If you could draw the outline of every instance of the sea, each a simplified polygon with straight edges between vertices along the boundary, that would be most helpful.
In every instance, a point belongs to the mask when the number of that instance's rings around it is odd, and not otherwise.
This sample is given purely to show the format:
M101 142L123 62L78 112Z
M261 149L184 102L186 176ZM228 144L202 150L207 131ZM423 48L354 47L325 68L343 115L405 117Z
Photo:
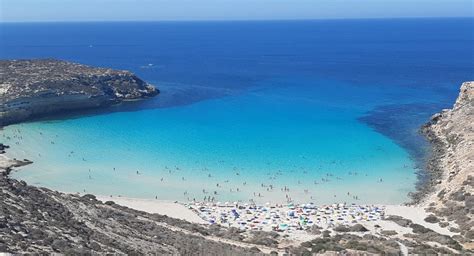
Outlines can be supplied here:
M0 142L12 146L6 155L19 159L31 159L34 163L16 170L12 175L31 184L65 192L180 201L202 200L283 203L287 202L396 204L409 201L409 195L426 176L423 167L431 149L418 130L435 113L452 106L458 94L461 82L474 79L474 18L418 18L414 19L360 19L338 20L272 21L127 22L27 23L0 23L0 59L54 58L90 65L131 71L160 89L160 95L151 99L124 103L105 109L61 114L48 118L8 126L0 130Z

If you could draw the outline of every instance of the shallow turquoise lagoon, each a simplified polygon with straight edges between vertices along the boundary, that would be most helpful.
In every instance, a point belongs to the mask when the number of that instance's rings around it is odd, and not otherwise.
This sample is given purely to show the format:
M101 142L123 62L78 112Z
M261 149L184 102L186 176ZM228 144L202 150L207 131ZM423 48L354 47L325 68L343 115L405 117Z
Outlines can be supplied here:
M285 202L288 197L298 202L332 203L337 202L382 203L400 203L408 200L408 192L413 191L426 154L426 144L417 130L432 114L452 105L462 82L473 79L474 40L472 30L474 19L470 18L448 19L397 19L239 22L173 22L1 23L0 58L57 58L92 65L131 70L145 80L158 86L162 92L157 98L124 104L102 111L95 111L9 126L0 131L0 142L11 145L8 156L33 160L34 164L22 168L12 175L31 183L62 191L185 201L213 197L218 201L253 200L260 202Z
M371 94L363 100L353 96L349 86L333 83L329 89L324 89L329 82L320 81L307 88L306 93L291 93L291 87L274 82L245 93L178 107L162 108L128 112L120 112L52 121L43 121L10 126L3 131L4 135L18 142L8 155L34 160L35 164L22 168L15 176L36 184L69 192L93 193L105 195L116 195L174 200L200 200L210 195L221 201L232 200L246 200L282 202L288 197L300 202L312 201L322 203L346 201L350 202L399 203L407 200L407 193L414 188L416 177L412 161L406 151L389 139L357 120L371 104L370 96L376 97L380 95ZM285 187L289 188L289 192L280 190ZM312 83L305 80L307 87ZM359 101L359 107L353 107Z

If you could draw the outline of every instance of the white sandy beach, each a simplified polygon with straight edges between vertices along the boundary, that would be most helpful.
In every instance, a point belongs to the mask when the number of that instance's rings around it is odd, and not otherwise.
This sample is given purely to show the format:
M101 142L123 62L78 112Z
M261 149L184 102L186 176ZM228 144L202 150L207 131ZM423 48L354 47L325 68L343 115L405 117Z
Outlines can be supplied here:
M147 199L131 198L123 197L97 196L97 199L104 202L109 201L113 201L120 205L145 212L161 214L199 224L210 224L209 220L205 220L198 215L198 207L192 206L193 210L183 204L164 200ZM395 205L379 205L385 216L392 215L400 216L431 229L438 233L451 236L455 234L446 228L442 228L436 223L429 223L423 220L430 214L425 211L423 207L417 206ZM411 228L406 227L402 227L391 221L384 220L383 218L375 218L371 221L361 219L356 222L362 224L373 234L377 233L381 230L395 230L400 236L407 233L411 233ZM343 218L333 224L351 224L354 219L350 216L345 214L336 217ZM210 215L216 216L221 215L222 207L210 207L207 209L215 209ZM284 213L291 210L287 206L283 206L279 210ZM291 236L302 235L301 232L292 232ZM306 236L297 240L304 240L309 239L313 236ZM267 227L262 230L271 230L270 223ZM327 225L321 225L327 228Z

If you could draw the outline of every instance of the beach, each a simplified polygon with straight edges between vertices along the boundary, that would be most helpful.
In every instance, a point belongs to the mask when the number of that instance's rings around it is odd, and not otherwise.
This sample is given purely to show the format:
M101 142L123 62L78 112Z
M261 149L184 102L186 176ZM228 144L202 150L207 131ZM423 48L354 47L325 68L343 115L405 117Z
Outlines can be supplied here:
M225 202L216 204L212 204L204 202L188 203L171 202L163 200L97 196L97 199L103 202L110 201L133 209L150 213L156 213L188 221L192 223L212 225L217 224L226 227L233 227L245 230L276 231L287 234L291 237L301 237L302 234L306 234L306 240L313 238L305 230L310 229L313 225L324 229L337 227L339 225L350 225L361 224L374 234L382 230L395 230L400 236L411 231L384 219L386 216L395 215L411 220L415 223L425 226L441 234L451 236L455 234L446 227L441 227L435 223L430 223L424 220L430 213L425 210L423 206L415 205L348 205L344 204L322 205L306 204L296 205L292 204L288 205L254 205Z
M13 162L12 161L11 159L7 157L2 154L0 154L0 169L5 169L11 166Z
M459 219L459 215L454 215L455 220L433 215L438 212L432 208L440 201L425 201L418 205L362 204L348 203L320 204L308 203L304 204L291 202L284 203L260 203L231 201L213 202L210 197L207 201L189 200L180 202L155 199L143 199L118 196L96 196L84 193L67 194L45 190L41 193L53 193L54 197L60 197L65 206L77 214L92 213L82 206L78 209L73 210L77 202L89 204L91 202L97 209L111 211L111 207L120 211L136 210L146 219L150 217L153 223L155 218L170 218L163 222L158 222L154 224L165 229L190 235L189 229L175 226L177 220L185 221L181 225L197 225L193 229L213 230L222 228L230 232L238 232L239 236L223 239L215 236L201 238L209 241L249 249L253 241L266 241L256 247L260 252L283 251L306 244L312 244L322 238L334 237L333 243L343 243L340 237L366 239L360 241L378 241L385 245L382 250L397 250L404 254L411 251L420 252L428 249L416 247L420 241L427 241L432 251L433 246L444 253L456 253L464 248L471 249L468 234L459 241L452 239L460 232L466 232L466 227L462 226L464 219ZM0 166L2 170L2 182L18 184L13 186L13 191L17 191L15 187L27 187L26 182L13 180L8 177L13 167L21 167L18 171L33 163L25 159L21 161L8 158L3 151L8 151L8 147L2 144L2 154L0 154ZM460 97L451 113L445 115L451 117L463 114L465 109L470 107L472 83L465 83L462 88ZM453 188L452 182L460 182L456 179L448 179L446 183L441 182L431 188L434 191ZM459 179L469 179L469 173L465 173L465 169L461 169ZM17 135L12 137L20 142L24 135L17 129ZM465 161L465 156L469 157L469 151L465 154L460 154L460 161ZM398 239L396 244L390 243L391 248L383 241L392 241ZM431 125L438 124L433 122L440 122L435 115ZM431 194L425 194L426 199L432 198ZM462 150L469 150L465 146ZM284 187L284 191L290 188Z
M391 230L396 232L396 237L403 238L403 234L410 234L412 229L395 224L391 220L386 220L386 216L396 215L412 221L417 224L425 226L443 235L451 236L455 234L449 230L449 227L441 227L435 223L430 223L424 220L430 213L425 210L426 205L368 205L346 204L316 205L312 203L304 204L255 204L231 202L218 202L214 203L204 202L183 202L152 199L131 198L119 196L98 196L96 198L104 203L108 201L137 210L153 214L155 213L203 225L220 225L228 228L232 227L245 231L277 231L297 243L308 241L319 236L307 231L313 228L333 230L337 235L336 227L362 225L368 234L380 235L381 230ZM3 154L0 154L0 167L4 168L12 166L16 161L10 159Z
M63 24L1 24L7 43L0 62L0 159L0 252L84 254L259 255L263 254L302 255L323 253L408 255L413 254L471 254L474 249L474 150L474 82L458 83L472 79L471 42L464 37L472 26L472 19L368 20L209 23L162 23L146 22ZM213 40L201 40L198 48L194 43L202 35ZM48 37L31 36L31 30L44 35ZM339 32L326 34L328 28Z

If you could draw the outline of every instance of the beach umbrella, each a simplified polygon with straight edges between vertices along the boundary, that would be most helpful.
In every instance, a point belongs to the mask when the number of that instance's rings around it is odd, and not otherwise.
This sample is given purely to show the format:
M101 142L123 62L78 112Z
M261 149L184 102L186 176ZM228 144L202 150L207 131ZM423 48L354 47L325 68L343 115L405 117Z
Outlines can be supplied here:
M280 223L282 224L279 224L279 229L282 230L286 230L288 227L288 225L284 223Z

